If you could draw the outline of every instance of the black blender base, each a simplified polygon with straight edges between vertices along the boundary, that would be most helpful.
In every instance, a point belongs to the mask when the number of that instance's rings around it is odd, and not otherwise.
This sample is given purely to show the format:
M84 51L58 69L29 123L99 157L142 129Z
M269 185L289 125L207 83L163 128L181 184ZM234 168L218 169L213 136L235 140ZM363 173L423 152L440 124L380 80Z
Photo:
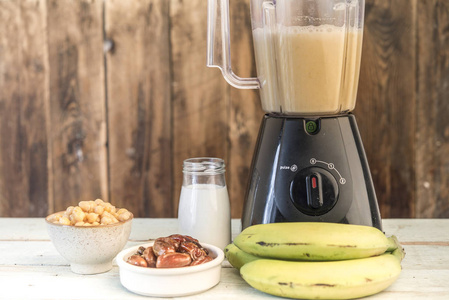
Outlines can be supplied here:
M242 227L245 228L251 225L278 222L326 222L354 224L372 226L382 230L379 210L368 164L354 115L350 114L341 116L313 118L285 117L273 115L265 115L262 121L253 159L249 182L242 218Z

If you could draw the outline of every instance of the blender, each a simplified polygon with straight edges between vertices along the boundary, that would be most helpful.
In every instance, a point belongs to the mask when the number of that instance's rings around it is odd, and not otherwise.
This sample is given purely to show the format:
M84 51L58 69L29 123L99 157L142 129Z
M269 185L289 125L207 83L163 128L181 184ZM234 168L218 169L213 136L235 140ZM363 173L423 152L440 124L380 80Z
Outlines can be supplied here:
M245 89L259 89L262 107L266 113L262 120L252 162L242 217L242 228L255 224L279 222L322 222L345 223L372 226L381 229L381 220L378 205L366 156L358 129L355 116L351 112L355 106L360 67L364 14L364 0L250 0L251 19L257 75L253 78L242 78L234 74L231 66L229 12L229 0L208 0L208 43L207 66L220 68L225 79L234 87Z

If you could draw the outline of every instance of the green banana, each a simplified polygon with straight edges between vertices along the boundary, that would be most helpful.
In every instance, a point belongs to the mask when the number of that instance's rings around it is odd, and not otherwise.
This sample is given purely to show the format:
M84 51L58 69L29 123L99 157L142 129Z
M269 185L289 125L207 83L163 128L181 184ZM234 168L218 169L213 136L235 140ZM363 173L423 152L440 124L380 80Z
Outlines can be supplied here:
M265 293L283 297L307 299L349 299L363 297L377 293L387 288L397 279L401 271L400 259L402 259L401 249L397 249L392 253L388 253L378 256L351 260L319 262L313 262L283 261L267 259L262 259L247 263L240 269L240 273L244 280L253 287Z
M234 243L237 247L246 252L261 257L291 260L325 261L332 260L344 260L368 257L382 254L387 251L393 251L397 247L393 239L389 239L378 229L373 227L367 226L332 223L310 222L293 222L289 223L275 223L254 225L249 227L244 230L235 238Z
M235 268L239 270L243 265L247 263L261 258L245 252L241 250L236 246L233 244L229 244L225 249L225 253L226 257L231 265Z

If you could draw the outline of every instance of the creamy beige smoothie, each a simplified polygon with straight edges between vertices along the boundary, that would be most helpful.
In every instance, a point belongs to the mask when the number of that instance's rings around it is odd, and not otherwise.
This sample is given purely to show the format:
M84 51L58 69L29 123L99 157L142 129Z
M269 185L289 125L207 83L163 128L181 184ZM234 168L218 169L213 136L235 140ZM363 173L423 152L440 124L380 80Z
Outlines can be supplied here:
M261 94L262 106L265 111L299 115L304 114L333 114L352 110L355 104L359 75L362 39L362 30L350 29L346 35L344 28L327 25L319 26L304 26L278 27L276 33L264 37L263 29L257 29L253 32L256 54L256 61L258 72L258 76L261 82Z

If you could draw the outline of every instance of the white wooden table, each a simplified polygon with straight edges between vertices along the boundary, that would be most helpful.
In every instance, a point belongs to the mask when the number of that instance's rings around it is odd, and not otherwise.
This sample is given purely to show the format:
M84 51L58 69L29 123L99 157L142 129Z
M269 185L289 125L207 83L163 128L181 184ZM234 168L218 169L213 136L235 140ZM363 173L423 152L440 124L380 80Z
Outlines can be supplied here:
M120 284L117 265L107 273L92 275L78 275L71 272L68 263L58 253L50 241L47 234L45 221L41 218L0 218L0 299L59 299L152 299L134 294L128 291ZM419 220L405 219L388 219L383 221L383 228L387 235L396 235L403 244L406 251L406 256L403 262L403 271L397 281L389 288L383 292L367 298L371 300L378 299L427 299L431 300L442 299L449 300L449 219L423 219ZM281 299L258 291L252 288L241 279L238 272L225 261L223 265L221 282L215 287L203 293L192 296L179 298L184 300L193 299ZM134 219L130 240L126 247L137 245L146 239L169 235L176 232L177 224L176 219ZM233 220L233 235L239 234L240 226L239 220Z

